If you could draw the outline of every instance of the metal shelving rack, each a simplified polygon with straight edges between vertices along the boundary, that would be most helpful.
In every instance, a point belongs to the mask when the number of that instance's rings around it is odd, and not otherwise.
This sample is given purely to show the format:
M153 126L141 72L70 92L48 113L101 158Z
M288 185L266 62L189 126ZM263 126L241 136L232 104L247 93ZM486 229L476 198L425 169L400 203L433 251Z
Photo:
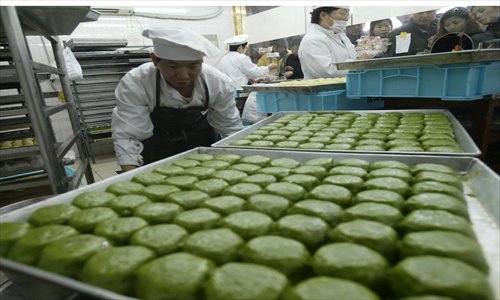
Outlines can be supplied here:
M87 7L0 7L1 16L0 39L0 59L2 63L1 90L11 89L0 95L0 136L2 140L12 138L35 137L38 145L0 149L0 161L37 157L42 157L38 165L27 165L10 173L2 171L2 177L23 173L28 175L36 172L37 176L28 176L0 182L0 192L44 186L50 186L51 191L56 194L77 188L85 175L87 183L94 182L89 156L85 146L76 108L72 95L70 83L66 75L62 44L56 36L70 34L82 22L97 20L99 14ZM25 36L42 36L50 42L56 64L54 67L34 61ZM65 97L65 103L54 105L46 105L46 98L57 97L57 93L43 92L40 81L52 74L58 74ZM72 135L63 142L57 142L51 122L50 116L63 111L67 112L73 131ZM75 165L76 169L72 175L67 175L62 157L76 144L79 156ZM17 90L17 94L11 92Z
M124 47L127 41L100 39L80 39L67 41L67 45L72 49L73 53L80 64L83 72L83 79L72 82L73 93L81 124L91 157L93 157L91 144L97 142L111 140L111 117L112 111L116 104L116 100L114 91L121 78L130 70L150 60L149 52L144 48Z

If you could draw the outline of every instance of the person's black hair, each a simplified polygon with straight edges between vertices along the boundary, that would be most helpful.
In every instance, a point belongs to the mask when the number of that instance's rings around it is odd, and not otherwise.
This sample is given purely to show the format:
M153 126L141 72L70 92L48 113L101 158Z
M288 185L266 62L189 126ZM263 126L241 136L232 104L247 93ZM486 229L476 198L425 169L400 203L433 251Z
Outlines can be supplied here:
M288 38L288 44L290 47L291 48L295 45L299 46L301 42L302 38L301 36L293 36L295 37Z
M333 11L340 9L341 8L335 7L317 7L319 8L315 8L311 13L311 23L315 24L319 24L320 20L320 14L321 12L325 12L328 14L329 14Z
M237 45L230 45L229 47L229 51L236 52L240 46L241 46L245 47L248 43L246 41L245 43Z
M384 21L388 21L392 29L393 26L392 21L392 20L388 18L387 19L383 19L370 22L370 27L369 31L370 35L371 35L375 34L373 32L374 28L377 24L382 22Z
M270 43L271 46L279 48L283 48L287 49L288 47L288 43L286 39L275 39L277 40L272 40Z

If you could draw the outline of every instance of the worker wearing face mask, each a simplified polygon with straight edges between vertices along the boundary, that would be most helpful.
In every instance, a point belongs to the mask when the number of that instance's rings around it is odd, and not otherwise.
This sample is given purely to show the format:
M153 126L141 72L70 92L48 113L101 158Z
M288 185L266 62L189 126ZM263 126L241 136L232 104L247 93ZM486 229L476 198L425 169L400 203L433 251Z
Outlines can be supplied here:
M346 75L346 71L337 70L336 64L342 62L352 59L356 59L357 54L354 46L346 35L345 31L349 14L349 7L317 7L311 13L311 24L301 42L298 53L301 62L304 79L325 78L341 77Z

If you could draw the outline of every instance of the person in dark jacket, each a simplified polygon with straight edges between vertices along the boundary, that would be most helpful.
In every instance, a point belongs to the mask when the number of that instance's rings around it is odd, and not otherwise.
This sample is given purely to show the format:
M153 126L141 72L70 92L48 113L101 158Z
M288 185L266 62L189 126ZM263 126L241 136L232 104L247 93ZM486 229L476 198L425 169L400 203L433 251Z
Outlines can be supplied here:
M281 62L285 67L280 66L281 69L287 70L292 72L291 76L287 77L287 79L301 79L305 77L302 71L301 64L300 60L298 56L298 49L301 41L301 37L294 37L289 40L290 49L289 47L290 52L284 56Z
M432 37L436 34L437 27L436 10L414 13L407 25L400 26L392 31L389 35L390 46L387 52L386 56L395 56L414 55L425 50L428 44L428 39Z

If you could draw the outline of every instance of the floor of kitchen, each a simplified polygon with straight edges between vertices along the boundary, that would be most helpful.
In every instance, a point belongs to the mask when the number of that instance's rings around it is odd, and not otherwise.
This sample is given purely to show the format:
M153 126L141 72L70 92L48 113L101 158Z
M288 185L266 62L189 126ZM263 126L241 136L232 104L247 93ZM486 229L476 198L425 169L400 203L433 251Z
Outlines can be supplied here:
M97 182L110 177L115 176L120 169L117 163L116 158L114 154L107 155L101 155L95 157L95 163L92 164L92 169L95 182Z

